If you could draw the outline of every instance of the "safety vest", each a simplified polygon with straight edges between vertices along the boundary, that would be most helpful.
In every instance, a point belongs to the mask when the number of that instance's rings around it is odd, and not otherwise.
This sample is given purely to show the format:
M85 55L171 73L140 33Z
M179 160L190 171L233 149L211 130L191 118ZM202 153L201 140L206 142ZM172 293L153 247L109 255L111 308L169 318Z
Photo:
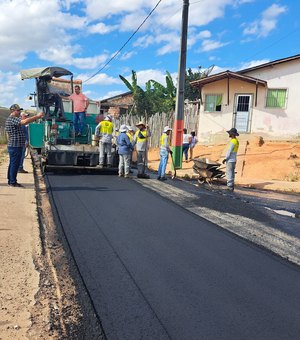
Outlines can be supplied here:
M144 131L139 130L138 131L137 130L135 134L136 138L136 142L138 143L142 143L146 141L148 134L147 135L147 130L142 130ZM141 133L144 138L140 138L139 136L140 136Z
M131 143L133 139L133 135L130 133L126 133L129 138L129 139Z
M170 142L169 137L166 133L163 133L160 138L160 147L166 147L165 143L165 139L167 136L167 145L170 146Z
M109 134L111 135L113 131L113 123L109 121L105 121L105 120L100 123L100 134Z
M236 138L232 138L230 141L228 148L229 150L230 146L230 143L234 144L234 147L232 151L233 153L237 153L238 151L239 146L239 142Z

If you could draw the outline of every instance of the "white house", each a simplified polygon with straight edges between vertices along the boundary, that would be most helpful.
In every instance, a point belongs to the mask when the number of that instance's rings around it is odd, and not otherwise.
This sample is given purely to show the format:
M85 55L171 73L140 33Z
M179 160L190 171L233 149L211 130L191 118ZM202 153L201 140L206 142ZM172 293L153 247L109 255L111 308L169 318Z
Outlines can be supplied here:
M199 140L207 141L214 135L234 127L241 133L253 133L278 138L300 138L300 54L286 58L277 60L236 72L227 71L212 75L196 81L190 82L192 86L196 87L200 90L202 103L200 111L198 134Z

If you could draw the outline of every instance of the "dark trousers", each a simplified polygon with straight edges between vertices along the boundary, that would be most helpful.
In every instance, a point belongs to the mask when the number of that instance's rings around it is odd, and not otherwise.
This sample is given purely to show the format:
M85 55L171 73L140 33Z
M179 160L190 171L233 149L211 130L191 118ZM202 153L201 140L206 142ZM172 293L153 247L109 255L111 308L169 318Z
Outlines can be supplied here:
M24 165L24 161L26 152L26 147L23 147L22 149L22 153L19 166L19 170L22 170Z
M73 121L75 132L75 133L79 133L83 134L84 130L85 120L85 116L86 116L85 112L74 112L73 117Z
M189 143L183 143L182 147L182 151L185 157L185 160L188 160L188 153L189 147Z
M21 157L22 157L23 147L12 147L8 146L9 162L8 170L7 174L8 184L13 184L17 183L17 175L20 163Z

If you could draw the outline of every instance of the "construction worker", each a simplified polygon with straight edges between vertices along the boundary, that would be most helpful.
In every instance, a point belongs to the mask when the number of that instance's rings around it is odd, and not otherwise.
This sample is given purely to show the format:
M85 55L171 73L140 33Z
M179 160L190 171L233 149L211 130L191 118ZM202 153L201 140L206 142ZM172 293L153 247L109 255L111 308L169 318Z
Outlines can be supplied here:
M239 135L236 128L232 128L226 132L229 134L230 140L227 151L226 156L226 157L222 162L224 165L226 162L226 170L227 186L228 190L233 191L234 191L234 186L235 170L237 158L237 154L239 146L239 142L237 138L235 137L239 136Z
M163 133L160 138L160 161L158 169L158 175L157 179L163 181L168 180L165 176L166 169L168 161L169 153L172 155L172 152L170 148L170 135L172 130L169 126L165 126L163 132Z
M112 165L112 143L113 125L111 117L109 115L105 117L103 121L102 121L96 126L95 133L96 136L99 137L99 168L103 168L104 164L105 154L107 155L107 167L111 167Z
M120 129L120 133L117 138L117 142L119 153L119 177L125 176L123 177L128 178L131 176L129 175L130 169L130 155L132 151L133 147L127 134L127 129L126 125L121 125Z
M135 125L138 129L135 134L133 140L133 145L135 145L137 154L137 164L138 172L137 177L147 179L151 177L149 175L145 173L146 169L147 156L148 146L148 139L151 135L151 131L147 129L145 123L141 121Z
M113 146L117 149L115 150L118 151L117 138L120 133L119 128L117 128L115 127L113 135L113 143L112 141Z
M130 126L127 126L127 136L128 136L131 143L132 145L133 141L133 140L135 132L134 128ZM132 158L133 153L133 149L132 148L130 155L130 173L134 172L131 170Z

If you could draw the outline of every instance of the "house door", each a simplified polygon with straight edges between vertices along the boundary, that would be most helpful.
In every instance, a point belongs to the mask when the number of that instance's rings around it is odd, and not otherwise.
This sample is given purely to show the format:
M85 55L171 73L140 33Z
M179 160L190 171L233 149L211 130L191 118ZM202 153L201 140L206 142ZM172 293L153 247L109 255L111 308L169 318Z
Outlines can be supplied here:
M249 123L250 117L250 113L252 101L252 95L242 95L238 94L237 96L236 94L236 106L235 115L234 126L238 131L239 132L244 133L249 132L249 128L250 124Z

